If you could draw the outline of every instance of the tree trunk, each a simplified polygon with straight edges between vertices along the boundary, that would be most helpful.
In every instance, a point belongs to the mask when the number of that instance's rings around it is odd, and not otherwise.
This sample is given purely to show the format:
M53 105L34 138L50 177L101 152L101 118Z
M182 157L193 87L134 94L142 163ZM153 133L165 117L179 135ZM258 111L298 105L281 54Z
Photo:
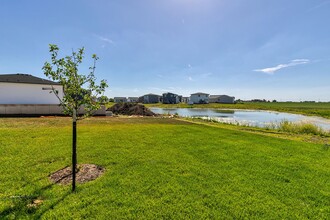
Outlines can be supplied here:
M74 108L73 113L73 131L72 148L72 192L74 192L76 187L76 170L77 162L76 145L77 136L76 125L76 111Z

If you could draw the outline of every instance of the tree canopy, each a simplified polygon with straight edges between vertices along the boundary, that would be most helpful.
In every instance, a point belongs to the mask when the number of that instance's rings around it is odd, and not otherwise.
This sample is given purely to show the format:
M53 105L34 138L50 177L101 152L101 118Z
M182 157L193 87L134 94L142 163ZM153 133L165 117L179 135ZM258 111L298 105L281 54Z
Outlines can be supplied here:
M74 109L78 117L78 112L81 106L85 111L84 117L90 115L94 111L100 108L100 104L102 101L103 93L108 86L106 80L101 80L99 85L96 82L95 72L96 66L96 62L99 58L94 54L92 55L93 65L89 69L89 74L83 74L79 73L78 68L82 62L84 57L84 47L80 48L77 52L73 51L71 55L60 58L58 57L59 49L58 45L50 44L49 47L49 51L51 54L51 62L45 62L43 68L44 74L49 78L60 83L63 87L64 93L63 97L58 97L58 92L53 87L53 91L59 100L66 114L73 115Z

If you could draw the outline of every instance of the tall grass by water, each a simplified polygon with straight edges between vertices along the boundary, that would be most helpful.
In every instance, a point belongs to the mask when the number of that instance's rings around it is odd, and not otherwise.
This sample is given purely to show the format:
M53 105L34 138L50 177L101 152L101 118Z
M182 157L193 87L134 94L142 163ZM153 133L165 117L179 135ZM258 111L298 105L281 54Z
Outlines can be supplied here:
M314 124L305 122L293 122L286 120L282 120L282 121L278 123L274 123L274 122L266 124L263 128L267 130L274 130L282 132L300 134L318 135L323 136L330 136L330 132L329 132ZM252 124L240 122L233 120L223 121L216 118L210 117L192 117L210 122L221 123L229 124L238 126L251 127L256 127L261 128L257 126Z
M284 120L278 123L273 123L266 125L265 129L273 129L284 132L300 134L308 134L324 136L329 136L330 134L330 133L319 127L314 124L310 123L300 122L291 122L287 120Z

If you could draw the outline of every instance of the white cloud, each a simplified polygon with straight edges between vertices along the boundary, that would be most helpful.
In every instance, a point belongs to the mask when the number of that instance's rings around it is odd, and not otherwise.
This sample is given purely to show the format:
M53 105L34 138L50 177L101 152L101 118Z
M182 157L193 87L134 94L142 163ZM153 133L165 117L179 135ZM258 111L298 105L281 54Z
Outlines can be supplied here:
M206 78L212 75L214 73L209 72L207 73L201 74L202 79L203 78Z
M189 81L193 81L193 78L189 76L188 79Z
M311 61L307 59L296 59L291 61L292 63L296 63L301 64L308 63Z
M295 60L291 60L289 63L285 64L280 64L276 66L272 67L265 68L261 69L255 69L254 71L258 72L262 72L268 74L273 74L277 71L282 69L285 68L298 65L310 63L310 60L306 59L293 59Z
M95 38L96 37L100 40L102 41L110 44L114 44L114 41L108 38L98 35L95 34Z
M328 4L330 4L330 1L328 0L326 1L324 1L315 6L310 9L310 11L315 10L324 6Z
M187 66L188 68L192 68L192 67L189 63Z

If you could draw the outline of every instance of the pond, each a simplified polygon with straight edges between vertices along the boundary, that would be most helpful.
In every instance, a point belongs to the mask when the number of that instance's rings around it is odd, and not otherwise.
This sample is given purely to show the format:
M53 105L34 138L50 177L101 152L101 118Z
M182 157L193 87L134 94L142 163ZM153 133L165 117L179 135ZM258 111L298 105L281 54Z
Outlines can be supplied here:
M183 117L200 117L206 119L213 119L221 122L235 124L264 127L272 124L276 124L285 120L292 122L299 123L312 123L326 130L330 131L330 120L318 117L306 116L295 114L286 113L270 111L252 110L223 109L208 109L186 108L150 108L154 113L161 114L177 114Z

